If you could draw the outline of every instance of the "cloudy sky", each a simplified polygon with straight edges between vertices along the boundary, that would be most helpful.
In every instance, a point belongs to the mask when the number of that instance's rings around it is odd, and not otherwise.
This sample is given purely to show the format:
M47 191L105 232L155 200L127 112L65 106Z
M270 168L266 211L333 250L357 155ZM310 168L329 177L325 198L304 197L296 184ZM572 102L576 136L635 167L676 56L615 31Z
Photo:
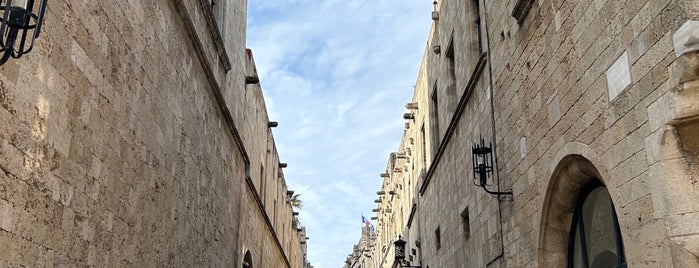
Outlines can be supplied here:
M385 169L389 152L397 150L404 126L405 104L410 101L427 38L430 25L431 0L249 0L248 5L248 17L247 46L253 50L271 120L280 122L274 133L281 160L290 164L285 173L289 188L301 194L303 205L300 216L309 233L309 259L316 268L342 267L345 259L361 235L361 214L370 219L381 180L379 176Z

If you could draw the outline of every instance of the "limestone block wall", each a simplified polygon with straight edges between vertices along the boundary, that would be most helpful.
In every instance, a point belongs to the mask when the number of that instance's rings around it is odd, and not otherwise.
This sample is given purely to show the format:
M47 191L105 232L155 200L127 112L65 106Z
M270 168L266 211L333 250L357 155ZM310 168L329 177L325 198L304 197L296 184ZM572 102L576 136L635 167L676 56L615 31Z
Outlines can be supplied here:
M668 229L658 210L657 200L666 195L653 190L660 177L649 172L651 154L647 148L662 143L651 138L655 128L651 120L657 113L651 109L657 100L676 86L668 79L670 68L676 60L672 37L683 23L694 16L687 7L688 1L603 1L593 2L563 1L535 3L522 25L503 19L513 7L506 5L494 5L489 16L493 68L495 81L495 104L501 175L512 182L515 199L508 225L512 230L505 229L507 264L516 266L560 263L565 252L555 248L566 248L567 237L551 234L557 228L569 229L569 218L552 219L553 212L544 210L561 197L551 191L559 182L554 171L568 155L581 155L593 163L599 177L610 191L619 219L629 266L669 266L696 265L698 259L679 244L669 241ZM580 186L573 186L561 195L578 195ZM570 175L561 175L563 180L574 180Z
M427 62L429 58L425 56L421 65L416 83L413 99L406 106L406 112L409 116L405 124L406 129L402 137L399 149L389 157L386 169L381 176L383 182L377 198L381 201L377 206L377 214L376 241L370 249L371 255L369 267L393 267L394 244L399 234L407 243L407 260L413 264L419 263L421 254L418 246L420 238L418 214L420 207L420 199L418 194L419 184L427 171L428 166L431 159L430 134L432 130L430 126L430 110L428 94L429 88L427 78ZM425 49L425 55L432 53L430 49ZM391 212L386 211L390 206Z
M224 35L220 35L210 11L209 1L189 0L163 1L55 1L49 2L42 34L31 53L18 60L11 60L0 68L0 242L5 248L0 255L0 266L69 266L204 267L239 266L246 252L250 251L255 267L303 267L303 256L289 203L262 202L265 195L285 196L285 183L278 167L278 159L259 86L244 86L244 76L255 71L251 55L244 50L246 1L228 1ZM261 194L264 176L274 194ZM275 228L272 218L287 223L285 228Z
M239 128L242 142L249 154L250 163L245 192L249 195L252 201L245 208L253 208L262 216L241 227L240 232L246 233L251 232L252 238L243 240L241 247L246 248L248 244L268 250L273 246L283 253L285 258L271 260L287 259L291 267L302 267L304 258L301 248L301 234L299 230L300 224L298 218L293 215L293 210L287 194L288 190L277 150L272 131L268 124L270 120L267 114L260 84L249 84L237 89L232 86L234 90L239 90L240 95L226 102L228 107L235 107L233 114L239 122L244 122L243 127ZM252 50L247 49L245 56L246 69L245 76L257 76ZM269 236L267 241L258 236L265 232L274 232L276 236ZM274 264L270 260L262 261L271 267L278 265L286 266L287 264ZM238 77L234 77L229 81L236 81ZM260 247L260 241L264 246Z
M565 267L573 208L584 184L593 179L601 180L609 191L618 217L628 266L637 267L690 267L699 265L697 254L695 182L696 170L697 66L697 53L687 36L696 36L697 2L688 0L636 1L463 1L443 0L436 6L440 17L434 23L424 62L426 90L415 92L414 100L422 101L430 112L426 116L431 122L425 140L429 141L430 156L424 176L417 175L414 219L399 232L410 237L410 243L415 243L421 267ZM471 146L481 138L492 145L497 168L490 191L513 191L513 196L494 197L473 184ZM520 23L510 15L518 2L531 2L531 7ZM482 54L477 48L479 35L472 22L480 17ZM402 151L407 137L415 138L416 134L409 129L403 137ZM404 167L416 174L412 161ZM420 108L416 121L424 119ZM478 13L473 12L475 6L481 6Z

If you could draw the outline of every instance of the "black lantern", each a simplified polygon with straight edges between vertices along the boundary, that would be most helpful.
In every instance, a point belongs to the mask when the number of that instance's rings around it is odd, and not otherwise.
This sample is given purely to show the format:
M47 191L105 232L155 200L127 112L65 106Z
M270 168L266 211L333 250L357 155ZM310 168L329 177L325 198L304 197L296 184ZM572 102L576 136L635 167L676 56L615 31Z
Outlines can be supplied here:
M483 139L481 137L480 144L474 143L472 150L472 155L474 178L474 183L475 185L483 188L487 193L495 195L512 195L511 191L506 192L492 191L488 190L486 186L493 185L492 180L489 181L488 178L493 172L493 166L492 145L493 144L489 143L489 147L486 147Z
M395 250L394 248L395 254L394 258L396 262L401 266L399 267L408 268L421 268L421 266L404 266L403 263L405 260L405 245L408 243L400 238L402 237L400 235L396 241L394 241Z
M24 54L28 53L32 50L35 39L39 36L45 10L47 0L38 0L38 4L36 0L8 0L4 1L0 0L0 8L3 12L0 28L2 35L0 39L0 52L4 52L0 60L0 65L4 64L10 57L19 58ZM28 34L30 39L28 40Z
M490 147L486 147L482 138L480 144L474 143L472 150L473 169L474 175L474 184L477 186L481 186L492 185L492 181L490 184L487 179L489 175L493 170L493 164L492 151ZM491 146L493 144L488 144Z
M400 261L405 259L405 246L407 242L401 239L400 235L397 240L394 242L395 250L395 259L396 261Z

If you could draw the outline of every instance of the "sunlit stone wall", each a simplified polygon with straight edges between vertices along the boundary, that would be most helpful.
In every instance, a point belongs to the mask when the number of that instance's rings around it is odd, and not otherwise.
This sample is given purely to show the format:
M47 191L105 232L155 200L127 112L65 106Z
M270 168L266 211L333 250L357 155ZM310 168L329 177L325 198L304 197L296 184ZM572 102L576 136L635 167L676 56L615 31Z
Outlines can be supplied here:
M286 195L286 188L270 129L260 87L243 83L245 75L256 75L252 54L245 51L246 0L226 1L224 21L216 21L212 16L210 1L188 0L160 1L74 1L50 0L42 33L33 51L20 59L12 59L0 68L0 247L0 266L132 267L240 267L245 253L249 251L255 267L302 267L303 257L299 236ZM225 24L221 35L219 24Z
M408 249L422 267L565 267L573 208L583 185L596 178L606 185L618 216L628 267L690 267L699 265L699 243L696 226L699 205L696 188L697 166L698 69L696 45L692 40L698 33L699 6L692 0L596 1L478 1L480 12L474 13L475 1L442 0L436 5L439 16L434 22L425 58L424 90L416 90L414 99L427 104L427 136L415 131L425 110L421 105L415 121L408 120L408 129L398 152L410 149L423 140L429 145L426 174L413 167L423 160L416 154L397 168L410 171L398 177L390 176L389 189L396 183L405 187L404 177L417 177L412 204L416 205L415 214L402 215L403 226L396 230L396 214L384 215L382 207L406 205L405 198L379 204L379 217L391 222L377 228L378 244L388 246L397 233L409 238ZM471 147L481 138L492 145L497 165L490 191L514 192L499 199L473 184ZM520 23L511 15L517 3L532 3ZM481 54L478 49L478 31L473 22L479 17L481 21ZM391 267L393 259L388 256L378 267Z

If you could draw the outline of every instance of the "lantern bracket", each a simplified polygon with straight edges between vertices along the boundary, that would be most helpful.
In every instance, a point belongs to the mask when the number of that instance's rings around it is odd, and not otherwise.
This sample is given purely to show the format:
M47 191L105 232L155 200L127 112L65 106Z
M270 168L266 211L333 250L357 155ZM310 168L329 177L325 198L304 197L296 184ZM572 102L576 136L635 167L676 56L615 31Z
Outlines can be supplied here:
M484 139L480 138L480 143L474 143L472 149L472 155L474 178L474 184L484 189L486 193L499 196L504 195L513 195L513 191L491 191L486 187L493 184L492 179L489 183L488 177L490 177L494 170L492 151L492 144L489 144L489 146L485 146Z

